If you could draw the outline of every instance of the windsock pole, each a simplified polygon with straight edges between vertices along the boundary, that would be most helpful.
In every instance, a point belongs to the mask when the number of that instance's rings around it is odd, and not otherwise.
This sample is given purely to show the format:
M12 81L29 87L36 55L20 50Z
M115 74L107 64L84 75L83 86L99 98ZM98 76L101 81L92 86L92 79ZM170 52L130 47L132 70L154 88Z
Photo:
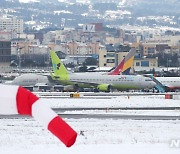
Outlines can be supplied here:
M68 147L72 146L75 142L76 141L77 133L61 118L51 109L45 104L44 100L39 98L35 95L26 89L19 86L1 85L0 86L0 114L14 114L27 115L32 116L42 124L50 131Z

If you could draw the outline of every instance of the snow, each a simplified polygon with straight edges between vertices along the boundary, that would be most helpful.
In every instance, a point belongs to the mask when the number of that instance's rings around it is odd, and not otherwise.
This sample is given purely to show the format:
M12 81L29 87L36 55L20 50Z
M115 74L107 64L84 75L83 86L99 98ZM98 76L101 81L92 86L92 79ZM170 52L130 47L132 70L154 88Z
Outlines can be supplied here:
M142 110L118 110L106 109L101 111L97 110L90 110L74 111L67 111L63 113L68 114L92 114L96 115L100 114L113 115L138 115L151 116L149 115L158 116L180 116L180 111L178 110L179 111L174 110L176 111L167 111L169 112L162 110L144 110L146 111Z
M180 120L139 120L107 119L82 118L80 119L71 118L71 119L64 118L64 120L74 128L78 133L77 141L71 148L67 148L55 137L46 129L31 117L11 118L0 118L0 137L1 135L0 144L0 153L5 154L57 154L100 154L98 153L107 154L121 154L119 153L134 154L138 153L147 154L179 154L180 150L180 147L171 147L172 140L180 140L180 135L179 131L180 127ZM53 108L64 108L101 107L103 108L114 107L180 107L180 102L177 100L168 100L161 96L119 96L115 97L97 99L83 98L51 98L45 99L48 105ZM85 113L94 114L128 114L132 115L136 114L141 115L179 115L179 110L171 111L167 110L156 111L152 110L142 111L133 110L127 111L112 110L108 111L96 111L88 110L86 111L65 111L69 114L76 113L81 114Z
M51 154L49 153L56 154L81 154L79 153L86 154L97 154L101 153L106 154L113 154L126 153L128 152L130 154L139 153L148 154L152 154L153 149L154 150L153 154L169 154L169 152L167 152L168 148L163 146L163 145L154 146L140 145L136 146L132 145L123 145L119 146L115 145L92 145L88 146L82 145L80 148L74 147L71 150L67 149L63 149L62 147L52 146L54 148L47 148L46 146L46 151L41 149L38 147L35 149L28 152L25 150L23 151L21 150L16 153L13 152L13 154L22 154L26 153L27 154L32 154L36 153L41 154ZM178 154L180 150L176 149L172 149L171 154L177 153ZM12 154L11 152L3 152L3 154ZM43 146L42 148L44 148Z
M80 108L100 108L98 107L110 108L114 107L115 108L121 107L128 108L126 107L136 108L140 107L144 108L151 107L180 107L180 100L167 99L166 100L164 95L155 96L157 95L151 96L137 96L130 96L127 94L124 95L126 96L111 97L105 96L97 98L93 96L91 97L83 97L74 99L70 98L63 98L55 99L51 98L47 99L47 103L53 108L63 107L66 108L70 108L75 107Z
M28 3L35 2L39 2L41 0L19 0L20 3Z

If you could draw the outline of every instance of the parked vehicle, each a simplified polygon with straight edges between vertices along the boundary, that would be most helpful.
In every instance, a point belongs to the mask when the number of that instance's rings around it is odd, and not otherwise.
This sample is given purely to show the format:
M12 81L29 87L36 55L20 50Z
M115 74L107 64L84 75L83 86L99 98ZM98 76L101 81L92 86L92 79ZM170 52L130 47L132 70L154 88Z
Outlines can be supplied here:
M50 92L51 90L51 86L50 86L45 83L38 83L33 87L33 91L36 92Z

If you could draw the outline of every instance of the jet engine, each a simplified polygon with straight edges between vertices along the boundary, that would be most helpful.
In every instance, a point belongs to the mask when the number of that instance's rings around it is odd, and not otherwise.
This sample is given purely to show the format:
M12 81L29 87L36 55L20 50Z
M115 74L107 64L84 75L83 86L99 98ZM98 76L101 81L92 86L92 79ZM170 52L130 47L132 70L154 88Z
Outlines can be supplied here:
M99 91L110 92L111 86L108 84L101 84L97 86L97 87Z

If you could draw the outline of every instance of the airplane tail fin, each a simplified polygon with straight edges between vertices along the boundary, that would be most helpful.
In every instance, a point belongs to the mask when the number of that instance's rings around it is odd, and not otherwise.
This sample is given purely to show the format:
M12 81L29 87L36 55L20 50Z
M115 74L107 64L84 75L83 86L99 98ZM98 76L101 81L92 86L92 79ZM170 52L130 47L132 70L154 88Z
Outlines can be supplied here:
M63 75L68 75L68 72L64 65L59 58L55 52L51 50L50 53L52 64L55 77L56 76L61 77Z
M108 73L108 75L119 75L122 71L125 61L125 58L123 58L123 60L121 62L115 69Z
M136 51L134 48L132 48L127 55L120 63L114 70L107 74L110 75L118 75L122 73L127 75L128 74L129 74L131 67L132 67L134 58Z

